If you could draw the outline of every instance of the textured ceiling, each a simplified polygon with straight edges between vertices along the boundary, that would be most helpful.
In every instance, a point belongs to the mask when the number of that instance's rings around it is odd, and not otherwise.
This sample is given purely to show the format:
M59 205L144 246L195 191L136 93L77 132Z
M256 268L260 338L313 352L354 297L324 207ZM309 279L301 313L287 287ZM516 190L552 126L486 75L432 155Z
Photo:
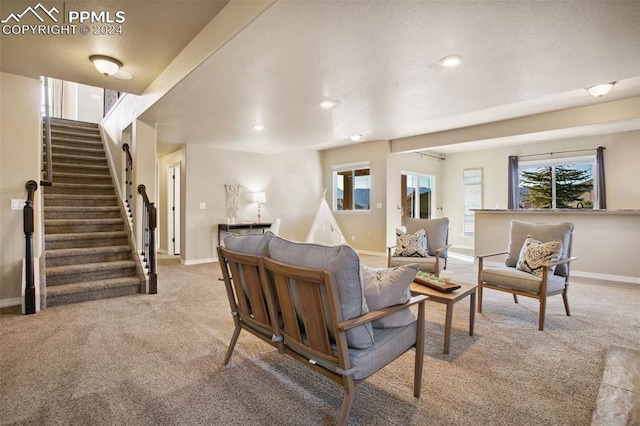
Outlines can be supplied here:
M143 116L159 123L159 139L164 143L200 143L230 149L270 153L297 147L325 148L349 143L349 135L362 134L365 140L387 140L640 95L640 2L597 2L427 1L405 2L325 1L303 2L279 1L208 59ZM601 99L591 98L583 88L599 83L623 80L612 93ZM463 64L453 69L442 68L437 61L450 53L464 56ZM317 102L324 98L337 99L342 103L332 110L320 110ZM258 121L266 126L259 133L251 126Z
M36 10L45 21L41 23L30 11L18 21L12 19L6 23L12 27L16 25L44 25L46 29L56 25L63 26L76 25L75 31L67 29L68 34L33 34L30 30L24 34L0 34L0 63L1 71L33 78L45 76L136 94L142 93L158 75L213 18L229 2L205 0L140 1L126 0L76 1L72 0L60 1L33 0L29 1L0 0L0 19L4 20L11 14L20 14L27 8L41 4L48 10L56 8L58 13L53 12L56 22L46 16L41 9ZM122 70L134 75L134 79L129 81L107 78L97 72L88 58L93 54L106 55L119 59L123 64ZM69 22L70 11L103 13L104 20L118 21L117 11L121 11L125 22L108 24L86 22L90 33L82 35L79 21ZM94 31L104 31L113 34L95 35Z

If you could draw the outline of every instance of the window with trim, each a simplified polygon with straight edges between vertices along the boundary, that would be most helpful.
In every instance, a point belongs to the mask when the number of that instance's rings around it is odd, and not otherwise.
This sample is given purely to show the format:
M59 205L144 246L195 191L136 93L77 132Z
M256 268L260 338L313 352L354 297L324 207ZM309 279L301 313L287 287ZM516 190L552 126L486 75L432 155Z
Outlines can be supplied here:
M463 204L464 208L463 219L463 236L473 237L475 232L475 215L473 209L482 209L482 169L480 168L463 170Z
M597 176L595 172L595 156L542 160L536 161L523 162L518 165L519 186L518 191L518 205L520 209L575 209L580 208L593 209L594 190Z
M333 166L333 182L334 190L333 211L361 211L370 209L370 175L369 162L349 165Z
M427 219L432 218L432 208L434 181L434 176L412 174L403 172L401 175L401 197L402 225L405 226L407 218L420 218Z

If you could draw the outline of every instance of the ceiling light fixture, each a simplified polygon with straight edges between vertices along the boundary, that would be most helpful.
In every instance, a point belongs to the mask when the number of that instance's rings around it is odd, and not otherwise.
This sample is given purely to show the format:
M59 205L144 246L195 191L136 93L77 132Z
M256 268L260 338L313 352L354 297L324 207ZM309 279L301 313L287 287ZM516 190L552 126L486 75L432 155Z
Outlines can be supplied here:
M95 67L99 72L105 76L110 76L118 72L118 71L123 64L118 60L111 57L106 56L102 55L93 55L88 58L93 62Z
M607 94L611 91L613 87L616 82L612 82L610 83L602 84L590 87L587 90L592 96L597 97L601 97Z
M333 108L338 106L340 102L337 100L322 100L324 101L320 101L319 104L322 108L328 109Z
M252 127L256 130L262 130L266 127L264 125L257 123L259 124L256 124Z
M362 135L357 134L359 135L353 135L350 137L351 141L355 142L359 142L361 140L362 136Z
M454 55L450 55L452 56L447 56L441 59L439 62L442 66L447 67L453 67L457 66L462 62L463 58L460 56Z

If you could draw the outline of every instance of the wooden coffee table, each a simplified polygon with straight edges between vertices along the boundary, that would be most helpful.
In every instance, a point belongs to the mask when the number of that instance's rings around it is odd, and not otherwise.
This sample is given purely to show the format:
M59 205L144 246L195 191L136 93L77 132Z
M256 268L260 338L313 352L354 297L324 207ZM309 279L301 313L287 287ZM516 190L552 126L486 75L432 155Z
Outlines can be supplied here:
M476 285L463 284L455 283L461 287L454 291L446 293L425 286L414 282L412 282L410 289L412 295L427 295L429 301L446 304L446 316L444 329L445 333L444 346L444 355L449 353L453 313L453 305L457 302L470 295L470 306L469 335L473 337L474 330L476 299Z

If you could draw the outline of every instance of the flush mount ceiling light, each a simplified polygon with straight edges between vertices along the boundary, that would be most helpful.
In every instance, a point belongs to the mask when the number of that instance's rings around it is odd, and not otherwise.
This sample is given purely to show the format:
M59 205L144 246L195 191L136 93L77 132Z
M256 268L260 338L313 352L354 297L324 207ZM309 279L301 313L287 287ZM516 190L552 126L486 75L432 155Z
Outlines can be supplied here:
M610 83L602 84L590 87L587 90L592 96L597 97L601 97L605 95L611 91L615 83L616 82L612 82Z
M452 56L447 56L441 59L439 62L442 66L447 67L453 67L457 66L461 63L463 59L461 56L455 55L450 55Z
M351 141L355 142L359 142L362 138L362 135L358 134L359 135L353 135L350 137Z
M319 104L322 108L328 109L336 107L339 105L340 101L336 100L322 100L324 101L320 101Z
M106 76L110 76L118 72L118 71L123 64L116 59L107 56L101 55L93 55L88 58L93 62L96 69L102 74Z
M259 124L254 124L253 128L256 130L262 130L266 127L264 125L257 123Z

